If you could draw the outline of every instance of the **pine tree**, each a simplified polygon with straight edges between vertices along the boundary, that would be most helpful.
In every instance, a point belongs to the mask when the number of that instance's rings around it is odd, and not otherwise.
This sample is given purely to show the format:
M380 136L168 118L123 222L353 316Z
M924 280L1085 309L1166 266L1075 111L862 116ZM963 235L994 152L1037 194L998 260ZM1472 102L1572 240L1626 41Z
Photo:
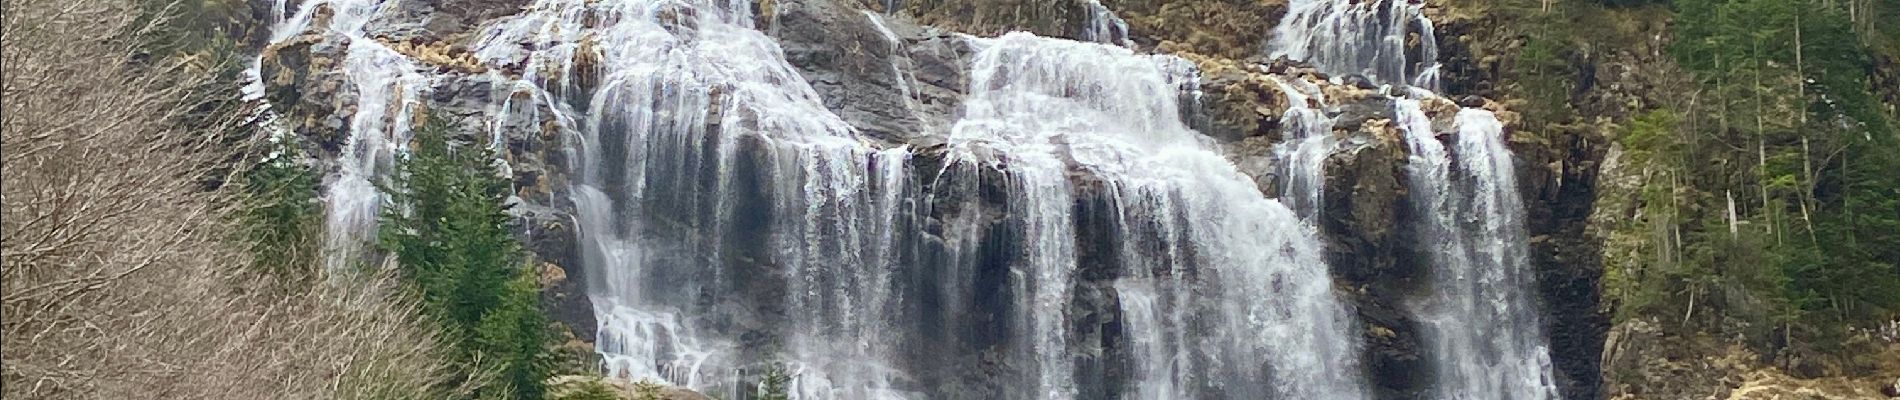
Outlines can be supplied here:
M1623 142L1640 164L1657 171L1645 185L1645 226L1632 229L1659 233L1651 270L1662 276L1624 277L1645 287L1634 290L1633 304L1669 308L1687 324L1698 308L1755 324L1817 335L1837 334L1842 326L1893 318L1900 306L1900 214L1900 181L1890 172L1900 167L1900 139L1870 80L1871 55L1881 51L1878 35L1866 35L1849 3L1800 0L1676 0L1678 37L1671 49L1681 65L1696 75L1700 89L1678 122L1661 118L1635 121Z
M247 243L256 268L294 285L314 277L319 236L320 210L315 201L318 185L314 172L301 162L302 154L299 142L293 134L272 138L269 151L264 160L244 172L241 185L244 200L239 216L243 237L240 243Z
M440 118L431 118L415 135L411 151L399 161L390 183L384 188L391 200L384 210L380 246L395 254L402 272L411 279L428 312L438 319L475 368L497 371L498 387L479 394L483 398L540 399L553 364L546 351L549 338L548 321L539 307L535 277L527 267L527 254L510 231L511 216L506 211L509 185L492 163L497 158L487 147L475 144L452 145L450 135L458 129Z
M761 400L786 400L790 399L788 385L792 378L781 365L772 365L765 370L764 375L758 385L757 398Z

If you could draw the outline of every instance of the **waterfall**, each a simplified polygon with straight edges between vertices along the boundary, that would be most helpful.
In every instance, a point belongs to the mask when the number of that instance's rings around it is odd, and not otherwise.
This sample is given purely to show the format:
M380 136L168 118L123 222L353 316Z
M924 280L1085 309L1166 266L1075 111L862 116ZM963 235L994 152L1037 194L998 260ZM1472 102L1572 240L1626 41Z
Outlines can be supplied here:
M1412 199L1426 218L1418 235L1432 250L1433 270L1430 295L1411 303L1409 309L1418 316L1437 374L1435 397L1445 399L1558 399L1549 356L1529 291L1533 286L1522 216L1524 211L1517 192L1510 153L1502 139L1502 126L1490 111L1466 108L1456 115L1458 130L1450 148L1437 141L1416 100L1401 99L1398 108L1412 155L1407 171L1417 191Z
M384 197L374 184L390 170L396 156L405 150L422 91L428 88L429 78L422 75L412 61L367 35L366 25L383 12L384 3L376 0L308 0L288 16L283 15L286 0L276 0L271 45L284 43L311 28L321 10L328 11L327 25L318 28L325 34L340 35L348 40L340 70L355 95L355 109L350 117L336 172L325 176L322 198L325 205L325 272L332 276L347 276L357 270L357 264L375 262L367 259L377 233L375 229ZM282 127L276 125L276 114L263 99L265 87L260 56L246 72L247 83L241 88L242 99L261 104L250 118L252 123L281 134Z
M1423 5L1407 0L1292 0L1285 16L1275 29L1268 45L1270 56L1310 62L1326 74L1338 76L1352 74L1363 75L1375 82L1413 85L1436 90L1437 48L1432 25L1423 13Z
M1279 161L1281 199L1304 218L1311 220L1317 218L1323 206L1324 160L1331 152L1336 142L1332 134L1334 123L1319 107L1325 102L1324 95L1316 85L1297 78L1274 76L1275 83L1285 95L1289 105L1281 118L1285 141L1274 148L1275 159ZM1317 221L1310 221L1312 225L1317 225Z
M1396 120L1411 153L1407 168L1411 199L1422 219L1416 232L1421 248L1432 250L1429 293L1408 303L1406 308L1419 319L1427 354L1435 370L1434 397L1441 399L1558 399L1547 350L1530 291L1534 288L1523 224L1524 210L1516 188L1512 158L1503 136L1503 126L1489 110L1465 108L1455 116L1456 131L1449 146L1441 141L1420 101L1437 100L1438 72L1433 27L1418 5L1403 1L1295 0L1268 47L1274 55L1307 61L1329 74L1363 74L1375 82L1412 85L1405 97L1394 99ZM1303 142L1291 142L1290 148L1299 149ZM1296 91L1285 87L1291 99ZM1289 115L1301 107L1297 101Z
M951 141L960 162L976 162L1006 170L1013 178L1011 203L1038 210L1024 236L1051 256L1034 258L1025 268L1033 283L1070 276L1074 265L1066 239L1043 243L1043 233L1075 229L1066 222L1076 192L1093 190L1109 197L1124 248L1119 260L1126 276L1116 285L1132 344L1134 378L1127 398L1361 398L1356 337L1348 310L1335 299L1314 232L1280 203L1264 198L1255 186L1215 149L1210 139L1188 129L1179 118L1180 91L1194 85L1167 71L1187 64L1171 57L1136 56L1127 49L1043 38L1017 32L987 43L975 61L965 119L954 126ZM1068 292L1038 285L1031 321L1038 329L1037 352L1061 342L1062 327L1050 324ZM1042 381L1049 398L1064 397L1066 360L1043 358ZM1069 188L1064 173L1083 173L1098 181L1099 188Z
M821 105L767 37L748 27L749 18L712 3L675 8L543 1L526 14L491 28L475 51L493 65L525 64L535 93L575 125L578 178L573 189L600 331L598 345L613 373L718 391L736 379L725 372L763 358L784 360L793 367L795 396L802 398L913 398L932 388L912 371L931 350L899 347L935 336L959 352L977 354L997 345L1004 372L988 391L998 398L1079 398L1078 363L1093 347L1073 334L1079 256L1076 205L1085 196L1109 197L1123 226L1156 225L1171 256L1164 269L1133 247L1119 260L1127 278L1117 282L1137 352L1125 361L1141 376L1112 383L1132 398L1362 398L1349 310L1334 298L1314 233L1283 206L1265 198L1202 136L1186 128L1178 102L1199 98L1196 75L1182 59L1135 55L1127 49L1016 34L979 40L965 116L952 128L933 184L913 181L911 150L870 146ZM757 329L784 331L772 350L746 343ZM923 242L905 228L937 223ZM1097 180L1112 191L1077 186L1076 179ZM912 221L916 213L940 216L942 222ZM576 65L598 50L598 66ZM587 78L601 83L590 89L572 85Z
M762 329L783 331L772 345L793 376L792 392L799 398L898 398L891 328L896 310L892 274L897 268L899 214L910 195L909 151L901 147L878 149L858 140L845 122L824 108L814 91L793 70L774 41L753 28L749 2L541 0L521 15L489 28L475 52L492 65L523 64L528 89L562 115L582 115L557 121L577 131L572 144L578 178L572 182L585 266L599 324L597 344L611 375L658 380L720 393L740 379L732 370L766 368L753 362L764 349L748 336Z
M1088 16L1078 39L1092 42L1108 44L1124 47L1132 47L1133 43L1129 38L1129 28L1125 20L1120 17L1098 0L1088 0L1083 4L1087 8Z
M772 38L756 29L751 0L540 0L475 32L470 50L486 70L447 77L375 40L371 23L396 3L376 0L309 0L279 22L272 43L287 43L311 27L349 41L339 69L356 103L336 172L325 178L329 261L335 270L363 261L383 196L373 185L403 151L428 90L443 79L479 80L498 89L484 132L500 147L509 127L531 126L562 137L567 175L551 176L573 211L577 256L596 321L595 345L607 375L690 387L725 398L746 398L763 368L786 368L794 399L902 399L933 398L1364 399L1359 337L1350 308L1336 297L1315 229L1290 207L1267 197L1224 156L1215 141L1188 128L1201 100L1199 73L1187 59L1134 53L1123 21L1094 1L1084 43L1016 33L993 39L968 39L974 51L962 116L937 142L887 143L864 137L825 105ZM916 96L908 59L894 59L891 68L908 107ZM266 97L260 62L242 91L247 100ZM1328 123L1316 109L1304 109L1312 139L1325 139ZM879 14L865 14L891 47L905 46ZM260 108L259 121L276 119L270 108ZM1307 179L1317 200L1318 178Z

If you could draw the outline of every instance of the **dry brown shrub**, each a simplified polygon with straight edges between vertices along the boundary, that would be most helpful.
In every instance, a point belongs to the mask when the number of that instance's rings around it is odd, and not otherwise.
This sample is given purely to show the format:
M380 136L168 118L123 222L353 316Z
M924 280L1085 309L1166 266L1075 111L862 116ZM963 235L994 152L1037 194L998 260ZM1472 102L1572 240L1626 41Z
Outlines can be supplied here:
M198 181L229 157L215 135L176 128L175 120L193 106L180 99L216 97L197 92L203 74L140 54L138 42L159 23L139 25L134 0L0 0L6 22L0 30L2 92L0 99L0 277L0 398L200 399L331 398L394 399L439 397L466 392L449 386L451 374L430 327L409 304L365 293L393 293L386 289L322 285L312 288L283 288L245 271L250 257L232 242L224 191L206 191Z

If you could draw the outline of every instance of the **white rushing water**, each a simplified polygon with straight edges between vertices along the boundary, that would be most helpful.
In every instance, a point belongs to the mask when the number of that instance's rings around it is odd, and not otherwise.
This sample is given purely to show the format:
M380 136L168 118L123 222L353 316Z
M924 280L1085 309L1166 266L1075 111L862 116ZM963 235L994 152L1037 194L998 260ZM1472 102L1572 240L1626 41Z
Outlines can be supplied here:
M1411 310L1418 316L1437 374L1435 397L1445 399L1558 399L1549 356L1529 291L1534 290L1523 223L1524 210L1517 191L1510 152L1503 141L1502 126L1488 110L1465 109L1456 116L1458 131L1451 146L1441 145L1431 133L1415 100L1398 103L1413 153L1408 169L1414 187L1428 187L1415 193L1413 199L1428 218L1419 234L1433 246L1432 294L1411 304Z
M1324 95L1316 85L1296 77L1274 76L1275 83L1286 96L1289 106L1281 118L1283 142L1275 147L1275 159L1280 161L1280 198L1305 219L1316 219L1323 206L1324 160L1334 149L1336 140L1333 136L1334 121L1321 108L1325 101Z
M346 276L356 271L358 265L377 261L368 259L377 233L375 229L384 197L374 184L392 168L395 157L405 150L422 91L429 87L429 78L421 74L412 61L367 35L366 26L383 13L386 4L377 0L307 0L293 10L286 10L285 0L278 0L273 11L274 24L270 40L273 45L283 43L311 29L321 10L328 13L327 25L314 27L318 33L339 35L348 39L340 70L354 95L355 110L350 115L336 173L325 175L325 272L332 276ZM274 112L263 99L265 90L259 58L246 73L249 82L242 88L244 100L260 103L259 109L251 120L267 129L279 130Z
M1512 156L1505 142L1502 123L1489 111L1468 108L1455 115L1456 132L1448 132L1452 143L1443 143L1420 102L1437 97L1438 73L1433 27L1419 4L1402 1L1295 0L1268 47L1274 54L1309 62L1328 74L1363 74L1374 81L1392 85L1411 85L1405 98L1394 98L1396 123L1403 132L1411 155L1407 166L1411 199L1421 216L1416 232L1421 248L1432 250L1429 293L1407 306L1420 322L1424 344L1436 378L1431 387L1434 398L1463 400L1558 399L1548 353L1531 294L1534 287L1523 224L1524 210L1516 188ZM1302 162L1297 151L1290 151L1296 172ZM1305 144L1292 141L1283 147L1298 149Z
M975 61L965 119L954 127L951 140L958 162L977 162L1006 170L1013 178L1010 202L1036 212L1024 237L1050 257L1032 258L1024 268L1038 282L1063 282L1074 271L1073 247L1057 236L1045 242L1045 232L1067 234L1075 190L1063 176L1076 168L1100 181L1102 195L1109 195L1125 246L1120 261L1129 276L1117 285L1133 350L1135 377L1125 398L1362 398L1356 365L1357 345L1349 311L1334 298L1315 234L1280 203L1268 199L1215 148L1210 139L1187 128L1179 118L1180 91L1193 83L1168 78L1193 75L1171 70L1192 65L1170 57L1139 56L1121 48L1042 38L1017 32L988 42ZM1065 289L1035 285L1036 352L1059 344L1063 330L1055 322L1068 294ZM1040 369L1047 398L1068 397L1065 360L1044 358Z
M1367 396L1359 365L1359 335L1349 307L1336 298L1315 229L1299 219L1319 202L1318 167L1299 171L1312 197L1289 200L1299 212L1267 197L1225 158L1213 140L1187 128L1200 99L1198 71L1185 59L1134 54L1125 22L1093 0L1081 42L1015 34L976 40L962 116L938 148L918 149L865 139L823 104L772 38L754 28L754 4L746 0L536 0L520 13L482 26L469 47L488 72L454 79L481 79L499 89L486 132L499 147L512 127L534 127L562 134L579 259L596 320L596 346L608 375L683 385L726 398L746 398L762 369L780 366L792 373L792 396L801 399L1005 398L1010 399L1361 399ZM364 261L383 197L374 186L405 146L427 90L443 78L374 39L367 27L396 3L376 0L309 0L280 22L271 40L282 44L312 27L350 40L340 67L355 102L337 171L325 179L330 263L337 270ZM1301 120L1302 158L1324 158L1331 124L1316 106L1288 112ZM890 68L907 107L916 107L909 60L894 56ZM884 42L902 54L904 44L879 14L865 13ZM246 99L265 98L262 71L253 69ZM328 20L316 16L319 4L335 11Z
M878 150L859 141L846 123L826 109L768 36L753 29L750 2L541 0L521 15L487 29L475 50L485 63L523 66L528 89L556 110L558 120L578 134L573 144L579 178L572 183L586 266L599 323L599 347L611 375L660 380L734 397L735 369L762 369L740 335L724 323L771 324L786 330L780 358L793 375L792 390L798 398L895 398L889 328L893 298L890 276L896 261L895 219L908 184L908 151L902 148ZM728 263L742 257L764 257L779 269L783 321L747 320L730 316L755 311L700 298L710 292L728 296L752 295L758 276L734 276ZM763 254L734 247L760 248L772 250Z
M1275 29L1268 45L1271 56L1310 62L1325 73L1337 76L1351 74L1363 75L1375 82L1412 85L1437 90L1437 46L1432 24L1424 15L1422 3L1416 4L1409 0L1292 0L1286 15Z
M1080 40L1114 45L1122 47L1132 47L1133 44L1129 37L1129 28L1125 20L1120 17L1098 0L1088 0L1083 4L1087 10L1088 15L1079 36Z

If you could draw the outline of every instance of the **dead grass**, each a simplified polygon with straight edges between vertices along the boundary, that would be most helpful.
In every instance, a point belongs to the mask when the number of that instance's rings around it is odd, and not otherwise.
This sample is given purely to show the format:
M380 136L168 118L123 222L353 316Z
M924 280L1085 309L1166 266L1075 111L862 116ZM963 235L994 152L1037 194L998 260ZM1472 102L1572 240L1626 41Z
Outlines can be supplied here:
M375 296L396 291L356 287L280 288L246 272L248 256L231 243L224 192L205 190L200 182L229 152L214 134L177 129L173 122L195 106L179 99L201 98L198 72L153 60L138 51L137 41L155 26L136 26L137 5L130 0L3 0L4 92L0 92L0 253L0 382L0 397L79 399L177 398L182 399L399 399L441 397L458 392L430 327L408 303Z

